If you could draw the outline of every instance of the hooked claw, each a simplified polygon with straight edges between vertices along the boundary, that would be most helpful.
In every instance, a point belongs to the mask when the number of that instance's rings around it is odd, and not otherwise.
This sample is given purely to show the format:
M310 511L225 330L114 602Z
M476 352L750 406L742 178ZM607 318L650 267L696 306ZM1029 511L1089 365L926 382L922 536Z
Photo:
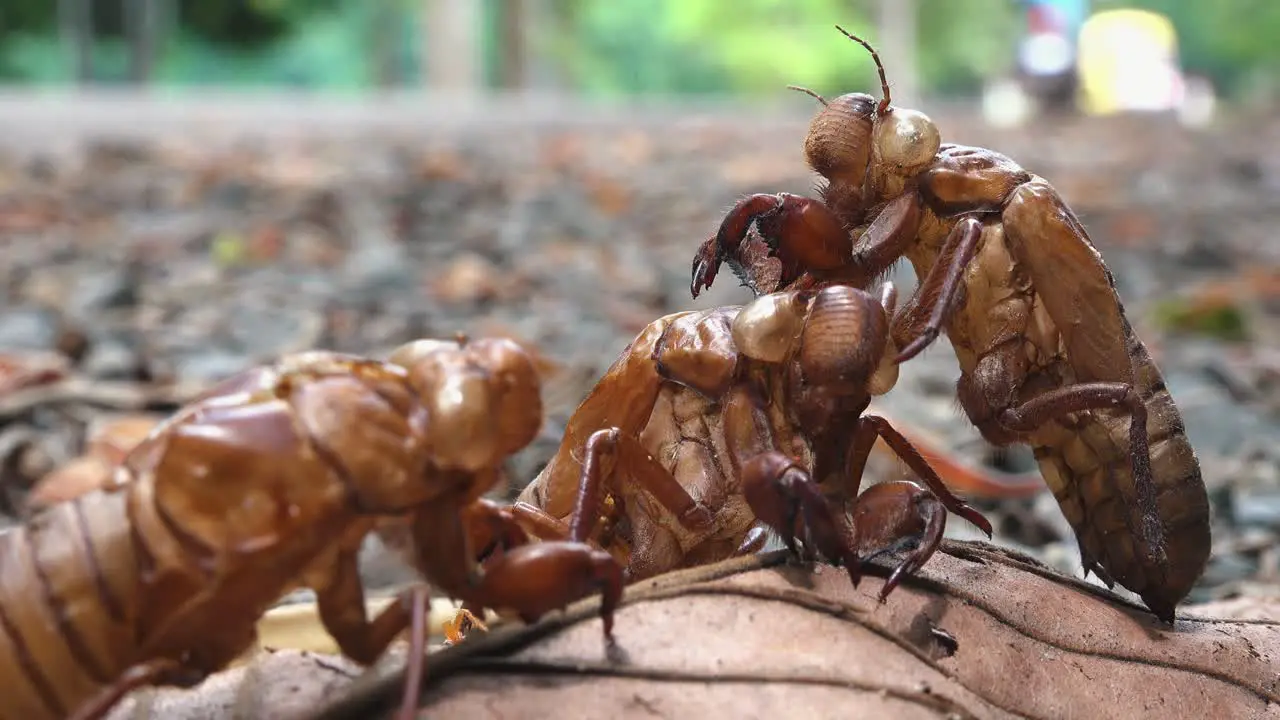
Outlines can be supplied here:
M719 268L724 259L720 251L717 237L713 237L704 242L696 254L692 267L691 294L693 298L697 298L703 289L709 289L713 283Z
M724 218L715 236L705 241L699 249L694 259L691 292L695 299L702 290L710 287L721 264L726 261L741 263L741 246L752 224L758 221L763 221L773 217L783 210L786 200L786 195L775 195L755 194L739 200ZM762 232L771 256L776 252L778 240L774 237L775 233Z
M984 516L976 509L966 503L962 503L957 507L948 509L952 512L962 517L982 531L990 540L993 535L993 527L988 519Z

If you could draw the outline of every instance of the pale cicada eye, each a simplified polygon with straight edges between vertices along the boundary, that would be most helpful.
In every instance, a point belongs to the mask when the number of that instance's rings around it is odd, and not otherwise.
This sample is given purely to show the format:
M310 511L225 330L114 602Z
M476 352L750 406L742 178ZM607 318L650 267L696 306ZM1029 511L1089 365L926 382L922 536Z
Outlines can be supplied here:
M734 320L731 329L733 340L739 352L746 356L759 361L772 363L783 362L793 350L804 324L805 305L793 294L784 292L763 295L742 308Z
M933 160L940 147L941 139L938 129L928 116L918 111L895 107L880 118L875 127L873 141L876 146L880 161L895 166L901 173L908 173L922 168Z

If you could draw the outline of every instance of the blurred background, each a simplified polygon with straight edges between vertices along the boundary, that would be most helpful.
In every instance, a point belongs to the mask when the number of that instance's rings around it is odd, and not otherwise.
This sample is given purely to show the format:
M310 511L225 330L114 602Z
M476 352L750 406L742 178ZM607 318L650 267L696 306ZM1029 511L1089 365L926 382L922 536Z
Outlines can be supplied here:
M691 255L733 201L747 192L812 191L801 148L816 101L785 87L797 83L825 95L880 91L869 55L832 28L837 22L879 47L896 103L930 113L947 141L995 148L1053 182L1083 220L1113 271L1131 319L1164 371L1199 455L1214 505L1215 554L1195 601L1280 596L1280 471L1275 440L1280 424L1280 246L1272 229L1280 217L1279 4L1260 0L1114 2L983 0L261 0L0 0L0 507L11 518L89 487L164 413L219 378L286 352L321 347L375 355L416 336L463 331L512 335L537 347L546 360L548 416L542 437L509 467L513 493L545 464L578 401L643 325L667 312L747 300L730 279L694 302L688 292ZM999 519L1000 541L1078 574L1075 541L1024 448L1001 452L984 444L955 407L955 357L944 339L910 365L878 409L919 442L952 483ZM872 469L882 479L905 471L887 458ZM894 275L904 292L916 282L908 265Z
M551 91L592 98L658 95L775 99L778 86L797 82L823 92L844 90L853 79L868 78L869 60L827 29L834 21L877 36L903 101L988 96L1013 78L1035 99L1061 105L1078 89L1079 104L1090 112L1181 107L1188 97L1217 92L1234 102L1267 102L1275 93L1278 51L1271 41L1280 13L1271 3L1237 0L1209 4L1170 0L1125 3L1083 0L825 0L720 2L716 0L587 2L579 0L251 0L213 4L190 0L6 0L0 14L0 81L30 87L141 85L164 89L237 88L364 92L376 89L442 89L480 93Z

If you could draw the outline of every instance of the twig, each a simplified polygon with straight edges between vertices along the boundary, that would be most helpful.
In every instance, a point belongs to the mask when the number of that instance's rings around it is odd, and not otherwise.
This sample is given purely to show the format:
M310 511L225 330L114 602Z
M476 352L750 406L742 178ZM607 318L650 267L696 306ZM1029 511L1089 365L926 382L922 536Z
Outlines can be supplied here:
M94 380L82 377L72 377L61 381L17 391L0 398L0 422L9 421L43 405L78 404L120 411L173 411L207 389L205 384L185 383L166 385L149 385L130 382Z

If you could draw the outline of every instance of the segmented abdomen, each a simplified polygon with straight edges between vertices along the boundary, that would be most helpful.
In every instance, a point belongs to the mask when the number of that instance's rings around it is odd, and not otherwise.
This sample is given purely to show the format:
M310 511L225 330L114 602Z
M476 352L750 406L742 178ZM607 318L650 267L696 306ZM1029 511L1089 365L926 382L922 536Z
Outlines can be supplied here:
M115 679L131 661L130 650L135 647L132 617L136 604L132 595L138 586L138 564L126 511L127 492L96 492L51 507L21 526L0 534L0 689L0 720L57 720L66 716L104 685Z
M1059 442L1035 447L1042 473L1078 536L1087 568L1091 559L1120 584L1139 594L1153 611L1169 616L1176 604L1185 598L1205 567L1210 549L1210 517L1207 494L1197 459L1185 432L1182 420L1157 366L1126 319L1126 344L1135 372L1136 388L1148 410L1148 439L1160 521L1163 531L1166 562L1154 567L1148 563L1136 519L1131 459L1128 449L1129 415L1121 413L1080 413L1071 433Z

